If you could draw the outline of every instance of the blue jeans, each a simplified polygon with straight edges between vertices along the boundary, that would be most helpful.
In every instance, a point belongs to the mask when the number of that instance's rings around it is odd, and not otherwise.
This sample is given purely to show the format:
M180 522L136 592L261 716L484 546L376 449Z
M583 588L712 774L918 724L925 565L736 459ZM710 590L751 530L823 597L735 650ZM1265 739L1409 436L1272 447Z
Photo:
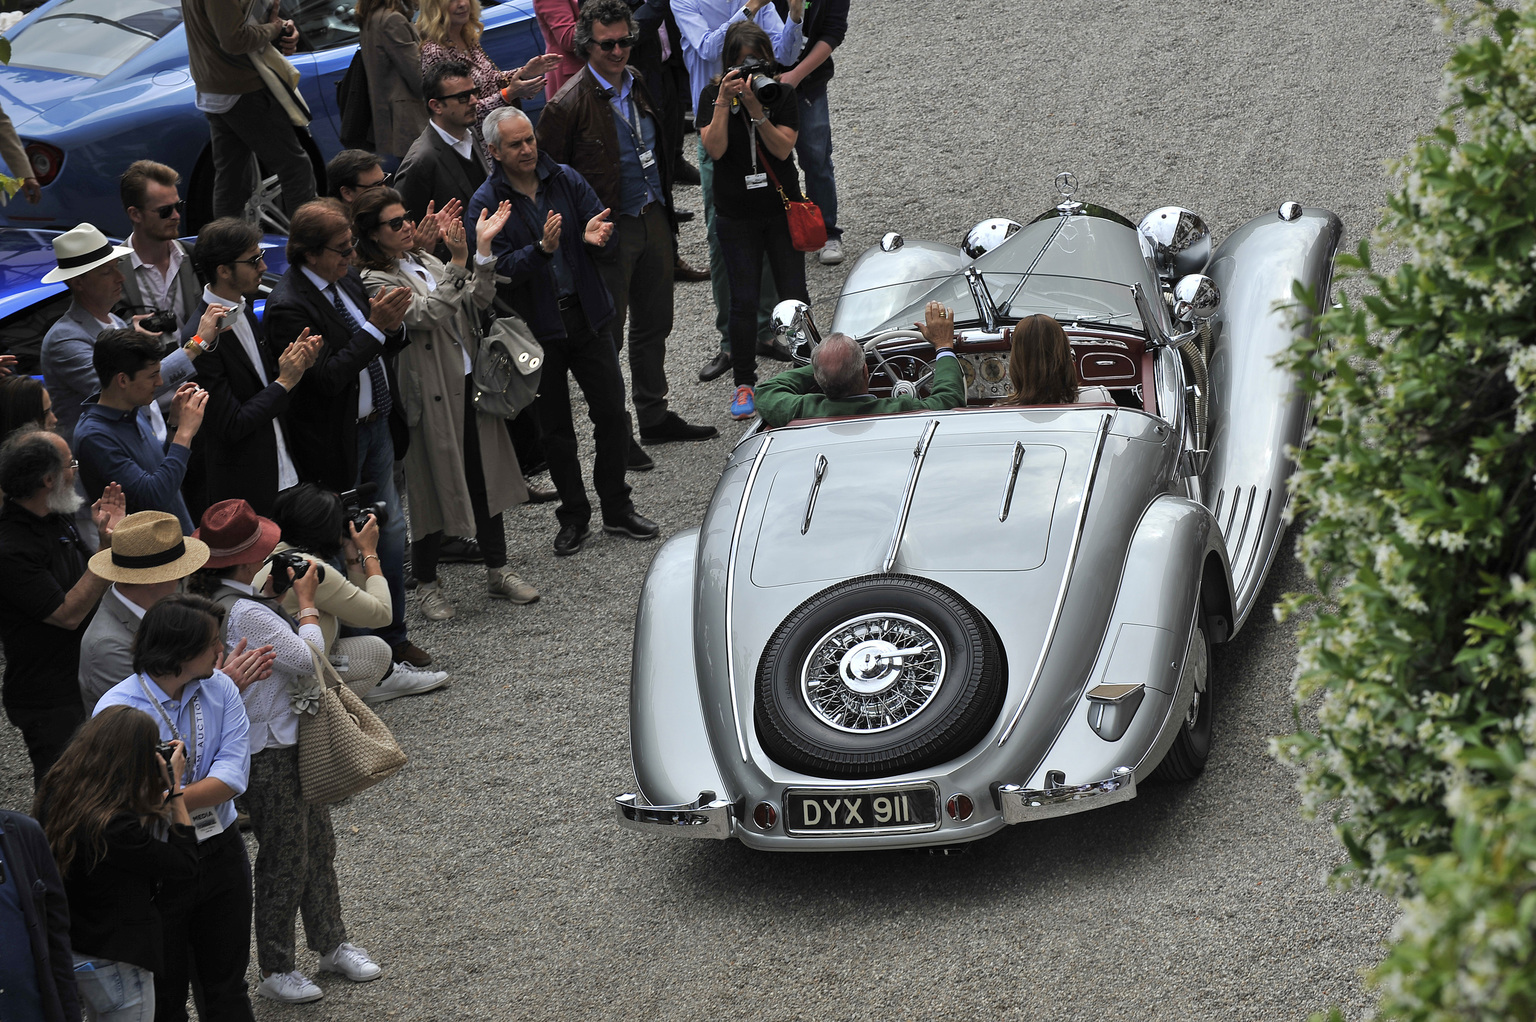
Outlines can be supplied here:
M798 92L800 122L795 150L805 179L806 196L819 207L826 225L828 239L841 239L842 231L837 225L837 196L832 157L832 145L827 90L824 86L809 92Z
M713 191L714 162L708 155L701 138L698 144L698 159L704 205L704 216L707 234L712 291L716 309L715 327L720 337L721 350L730 353L729 326L731 295L725 259L722 253L715 222ZM762 265L757 313L757 338L759 343L771 342L777 336L772 321L772 312L778 298L769 266L765 258Z
M408 640L405 619L404 561L407 536L407 526L400 498L394 482L394 448L387 420L380 418L371 423L359 423L357 427L359 476L356 485L368 482L377 486L372 500L383 501L388 508L388 520L381 525L379 547L380 566L388 584L393 606L393 618L389 626L371 632L386 640L392 647Z
M88 1019L92 1022L151 1022L155 1008L153 977L149 970L127 963L74 954L76 985Z

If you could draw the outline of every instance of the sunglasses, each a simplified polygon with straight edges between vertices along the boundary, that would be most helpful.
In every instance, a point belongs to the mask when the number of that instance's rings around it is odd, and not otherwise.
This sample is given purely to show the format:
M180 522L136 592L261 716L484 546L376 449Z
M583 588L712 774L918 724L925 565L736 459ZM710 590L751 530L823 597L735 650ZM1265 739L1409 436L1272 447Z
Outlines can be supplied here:
M185 214L187 204L187 200L178 200L180 201L145 210L157 214L160 219L169 219L174 213Z
M239 259L230 261L230 265L237 264L242 264L250 266L254 268L264 263L264 254L259 252L255 256L245 259Z
M616 47L621 47L625 49L631 49L638 41L637 36L627 36L616 39L598 41L594 40L593 43L605 52L610 52Z
M477 100L479 96L479 89L470 89L463 91L437 97L440 102L460 101L467 102L473 102Z
M326 250L338 255L343 256L350 257L358 246L355 240L350 240L340 247L336 247L326 246Z
M380 226L389 228L392 231L398 232L402 229L403 225L407 223L410 218L404 215L387 220L380 221Z

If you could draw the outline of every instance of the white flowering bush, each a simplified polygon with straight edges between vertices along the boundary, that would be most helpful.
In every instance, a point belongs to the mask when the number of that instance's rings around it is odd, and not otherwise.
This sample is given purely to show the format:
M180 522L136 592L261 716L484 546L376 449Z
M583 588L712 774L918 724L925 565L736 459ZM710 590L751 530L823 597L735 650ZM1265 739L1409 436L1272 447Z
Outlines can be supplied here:
M1373 244L1398 248L1405 260L1392 274L1373 271L1369 244L1339 260L1369 294L1321 316L1317 336L1298 341L1288 357L1316 401L1317 417L1292 482L1294 512L1304 521L1298 551L1318 593L1287 596L1281 616L1305 610L1294 690L1299 704L1316 704L1315 726L1276 741L1277 754L1297 767L1307 808L1335 807L1335 828L1350 857L1341 874L1398 897L1404 910L1393 947L1376 972L1382 1018L1423 1019L1536 1019L1536 436L1536 0L1458 5L1466 38L1447 66L1447 109L1438 126L1395 167L1398 185Z

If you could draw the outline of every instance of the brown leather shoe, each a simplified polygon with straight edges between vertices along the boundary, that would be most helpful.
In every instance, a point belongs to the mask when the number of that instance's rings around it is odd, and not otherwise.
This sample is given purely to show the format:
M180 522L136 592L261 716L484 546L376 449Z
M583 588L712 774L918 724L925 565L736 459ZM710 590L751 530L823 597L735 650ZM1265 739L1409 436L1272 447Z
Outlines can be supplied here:
M675 262L674 273L674 280L685 282L702 282L710 279L710 274L708 270L695 269L679 256Z
M392 647L393 659L397 662L404 662L416 667L428 667L432 662L431 656L408 640Z
M558 492L554 487L541 487L530 483L526 485L528 492L527 503L538 504L556 501L560 498Z

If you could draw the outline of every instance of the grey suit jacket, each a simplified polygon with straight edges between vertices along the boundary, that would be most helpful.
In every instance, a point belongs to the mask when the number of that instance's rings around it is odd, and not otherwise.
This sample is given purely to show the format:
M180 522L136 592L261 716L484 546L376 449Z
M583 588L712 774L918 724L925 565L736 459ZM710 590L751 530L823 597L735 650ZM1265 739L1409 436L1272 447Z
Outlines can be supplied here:
M101 696L119 683L133 675L131 647L141 620L124 603L113 586L101 599L98 610L82 637L79 673L79 684L82 700L87 714L92 713Z
M174 281L174 286L180 290L183 303L183 318L177 322L175 333L179 336L181 330L191 318L201 299L203 286L198 280L192 264L190 249L181 240L174 240L173 244L181 250L183 258ZM156 304L145 297L132 263L132 256L124 255L117 261L124 278L122 305L130 307L151 307Z
M444 140L429 122L410 147L395 173L395 186L401 194L408 212L419 220L431 200L439 210L451 199L456 198L466 207L485 175L481 173L479 181L472 180L467 174L458 154ZM484 148L472 131L470 135L473 155L483 168L486 158Z
M92 315L72 299L70 306L44 337L40 360L45 385L53 402L53 409L59 420L57 432L70 442L85 399L102 389L92 361L96 338L104 329ZM169 392L196 374L192 361L179 347L160 362L164 384L156 391L157 397Z

